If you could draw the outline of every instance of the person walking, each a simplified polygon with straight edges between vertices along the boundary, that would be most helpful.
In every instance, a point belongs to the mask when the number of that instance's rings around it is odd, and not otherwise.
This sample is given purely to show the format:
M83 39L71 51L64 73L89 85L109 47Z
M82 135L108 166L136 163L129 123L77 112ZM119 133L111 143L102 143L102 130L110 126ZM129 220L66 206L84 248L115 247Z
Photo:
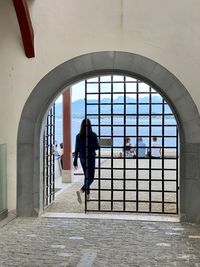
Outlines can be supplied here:
M82 193L86 192L86 199L89 200L90 198L90 187L93 181L94 181L95 169L95 162L96 150L99 149L99 144L98 139L96 133L92 131L92 128L91 123L89 119L84 119L81 124L80 131L78 135L77 133L76 140L74 158L73 164L76 169L78 166L78 156L79 156L82 168L83 168L85 178L84 180L84 184L79 191L76 192L78 201L80 203L82 203L82 196L81 198Z
M64 151L64 147L63 143L60 143L60 151L59 153L60 157L60 161L61 167L63 170L63 157Z

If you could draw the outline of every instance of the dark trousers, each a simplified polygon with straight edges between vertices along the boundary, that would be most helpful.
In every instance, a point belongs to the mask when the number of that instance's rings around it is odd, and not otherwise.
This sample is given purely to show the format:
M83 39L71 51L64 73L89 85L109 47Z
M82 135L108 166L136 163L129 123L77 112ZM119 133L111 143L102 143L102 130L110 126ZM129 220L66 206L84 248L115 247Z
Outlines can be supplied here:
M84 172L85 180L84 184L81 189L84 193L86 191L87 194L90 194L90 186L94 180L95 168L95 157L91 157L87 159L85 158L80 158L80 161Z

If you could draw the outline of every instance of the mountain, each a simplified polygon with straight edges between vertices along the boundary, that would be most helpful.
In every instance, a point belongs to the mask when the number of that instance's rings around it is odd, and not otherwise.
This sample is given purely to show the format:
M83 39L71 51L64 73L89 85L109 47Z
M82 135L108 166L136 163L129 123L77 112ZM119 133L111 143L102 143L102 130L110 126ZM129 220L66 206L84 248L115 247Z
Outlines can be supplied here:
M82 100L79 100L72 102L71 109L71 111L74 116L78 116L83 115L84 117L85 111L85 100L81 99Z
M81 99L73 102L71 107L73 116L81 117L84 116L85 110L85 99ZM136 105L128 105L131 103L135 103L137 102L136 98L126 97L126 114L135 114L136 112ZM114 105L113 108L113 113L120 114L124 112L123 110L124 96L120 96L113 100L113 103L120 103L123 105ZM98 103L96 99L94 99L88 100L87 104L97 104L97 105L88 105L88 114L91 113L96 113L98 112ZM62 116L62 103L55 103L56 117L61 118ZM139 105L139 113L142 114L149 113L149 105ZM161 113L162 113L162 109L161 105L152 105L152 113L156 114ZM102 105L101 108L101 114L108 114L112 111L110 109L110 105ZM162 97L156 96L152 96L152 100L151 98L152 103L158 103L162 104ZM139 103L144 104L149 103L149 97L145 96L146 97L140 97L139 99ZM110 98L103 98L102 100L101 98L101 103L110 103Z

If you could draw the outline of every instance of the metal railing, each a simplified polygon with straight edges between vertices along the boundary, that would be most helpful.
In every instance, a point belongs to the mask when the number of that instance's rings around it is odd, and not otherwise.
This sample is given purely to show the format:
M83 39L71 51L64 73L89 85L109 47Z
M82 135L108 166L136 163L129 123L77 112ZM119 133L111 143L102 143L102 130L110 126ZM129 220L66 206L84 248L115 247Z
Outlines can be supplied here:
M93 130L97 133L98 138L105 141L112 140L110 147L101 145L96 158L97 163L95 180L91 189L92 198L89 202L85 201L85 207L86 211L130 212L178 214L178 193L179 187L178 183L179 139L178 128L174 114L167 102L157 91L150 86L139 80L123 76L112 76L101 76L91 79L85 80L85 117L91 120ZM123 145L127 136L131 139L131 143L130 150L134 151L135 155L131 157L127 157ZM156 149L160 149L160 157L153 156L152 152L156 150L151 140L156 137L158 143ZM139 145L138 141L139 137L143 139L143 146ZM144 157L139 154L142 149L146 151Z
M48 114L44 131L43 142L43 147L44 151L43 158L43 195L44 199L43 200L44 208L47 207L54 201L55 197L55 155L54 151L55 147L54 141L55 143L55 105L53 105Z

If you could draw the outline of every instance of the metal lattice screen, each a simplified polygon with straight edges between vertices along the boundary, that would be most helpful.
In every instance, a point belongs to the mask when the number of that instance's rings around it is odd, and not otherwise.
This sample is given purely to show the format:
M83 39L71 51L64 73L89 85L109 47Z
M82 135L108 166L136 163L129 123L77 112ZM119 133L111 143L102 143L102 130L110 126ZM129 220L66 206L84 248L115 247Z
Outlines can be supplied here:
M97 133L101 146L96 158L95 180L91 188L91 200L85 203L85 211L99 211L157 213L178 214L178 127L173 113L168 104L158 92L144 82L130 77L110 75L111 76L101 76L91 79L85 80L85 116L91 120L93 130ZM161 154L157 159L149 155L152 150L152 141L153 137L157 137L158 148L160 148ZM137 155L127 156L123 148L124 141L127 136L131 139L131 147ZM139 150L143 148L138 146L138 138L141 137L144 143L145 156L139 156Z
M43 198L44 208L51 204L54 200L55 196L55 158L54 151L55 131L55 105L53 105L48 114L44 132L43 143L44 156L43 161L43 192L44 200Z

